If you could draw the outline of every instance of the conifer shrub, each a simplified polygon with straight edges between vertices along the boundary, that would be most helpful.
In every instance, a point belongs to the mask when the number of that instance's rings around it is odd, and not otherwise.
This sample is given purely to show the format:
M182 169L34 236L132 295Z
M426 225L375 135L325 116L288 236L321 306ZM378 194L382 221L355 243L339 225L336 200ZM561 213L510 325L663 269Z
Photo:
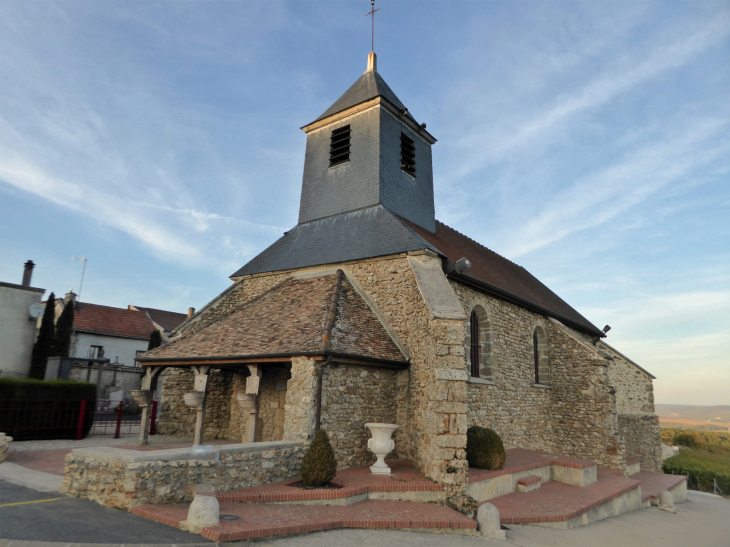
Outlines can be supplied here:
M74 302L69 300L65 305L63 310L58 319L54 336L52 340L50 354L52 356L68 357L70 349L72 335L73 331L74 313Z
M468 462L470 467L490 470L494 470L503 468L506 458L504 446L500 436L494 431L488 428L473 426L467 429L467 438L466 453Z
M55 297L53 292L48 298L36 341L32 353L29 377L33 379L43 380L45 377L48 357L50 356L52 343L55 331Z
M316 431L314 439L310 445L303 459L301 472L302 482L303 486L311 488L325 485L334 478L337 470L337 463L335 457L334 451L331 445L326 431L321 429Z
M162 345L162 339L160 331L155 329L151 331L147 352Z

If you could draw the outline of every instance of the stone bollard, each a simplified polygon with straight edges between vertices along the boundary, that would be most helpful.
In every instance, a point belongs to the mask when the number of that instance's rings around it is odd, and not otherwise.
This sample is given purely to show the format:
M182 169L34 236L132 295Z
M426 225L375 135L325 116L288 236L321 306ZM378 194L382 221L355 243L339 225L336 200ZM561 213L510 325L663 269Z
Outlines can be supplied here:
M5 433L0 433L0 463L6 459L9 449L9 442L13 441L12 437L6 436Z
M476 517L478 524L478 529L484 538L499 539L505 539L506 537L505 533L500 526L500 519L498 510L494 505L487 503L483 503L478 508Z
M203 528L219 525L219 503L215 496L215 490L211 484L201 484L197 487L194 499L190 506L185 524L183 528L194 533L200 533Z
M672 494L668 491L664 490L659 494L658 503L658 508L664 510L668 512L675 513L676 511Z

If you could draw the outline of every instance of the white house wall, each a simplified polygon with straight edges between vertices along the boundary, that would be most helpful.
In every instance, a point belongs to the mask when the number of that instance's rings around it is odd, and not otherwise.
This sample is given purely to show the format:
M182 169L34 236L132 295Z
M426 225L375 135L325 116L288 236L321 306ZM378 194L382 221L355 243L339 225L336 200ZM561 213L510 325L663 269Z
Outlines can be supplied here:
M44 292L4 286L0 286L0 377L28 378L32 351L36 333L36 321L31 319L29 315L29 307L35 303L39 303Z
M118 359L118 363L122 365L131 366L135 365L134 359L138 350L142 351L146 351L148 346L149 340L136 339L86 333L76 333L72 342L71 355L75 357L84 358L88 358L91 346L102 346L104 350L104 358L108 358L112 364Z

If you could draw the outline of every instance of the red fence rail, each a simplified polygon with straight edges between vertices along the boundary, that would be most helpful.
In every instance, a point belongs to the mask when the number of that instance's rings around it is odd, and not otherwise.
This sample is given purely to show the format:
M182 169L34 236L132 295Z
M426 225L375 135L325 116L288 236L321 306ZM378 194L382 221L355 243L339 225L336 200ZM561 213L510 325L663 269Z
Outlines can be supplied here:
M138 434L140 430L141 414L137 412L131 413L132 410L139 410L137 406L127 403L114 401L104 400L99 400L94 415L93 425L90 434L95 435L113 435L116 439L121 435Z

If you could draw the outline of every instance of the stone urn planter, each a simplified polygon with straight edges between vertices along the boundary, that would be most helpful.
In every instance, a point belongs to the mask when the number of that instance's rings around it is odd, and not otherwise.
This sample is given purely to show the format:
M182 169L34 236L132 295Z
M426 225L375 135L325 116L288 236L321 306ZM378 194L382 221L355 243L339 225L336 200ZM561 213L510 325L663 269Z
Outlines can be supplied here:
M152 399L153 393L149 390L132 390L131 394L135 402L141 407L150 406Z
M6 459L9 449L9 444L13 439L4 433L0 433L0 463Z
M392 434L399 426L394 424L374 423L366 423L365 425L371 432L372 437L368 441L368 449L376 455L377 459L374 465L370 467L372 474L391 474L391 470L384 460L385 456L395 448L395 443L391 438Z
M242 412L246 412L251 413L256 411L256 395L239 392L237 394L237 401Z
M185 404L192 408L199 410L202 407L205 395L205 393L201 391L195 391L186 393L183 396Z

